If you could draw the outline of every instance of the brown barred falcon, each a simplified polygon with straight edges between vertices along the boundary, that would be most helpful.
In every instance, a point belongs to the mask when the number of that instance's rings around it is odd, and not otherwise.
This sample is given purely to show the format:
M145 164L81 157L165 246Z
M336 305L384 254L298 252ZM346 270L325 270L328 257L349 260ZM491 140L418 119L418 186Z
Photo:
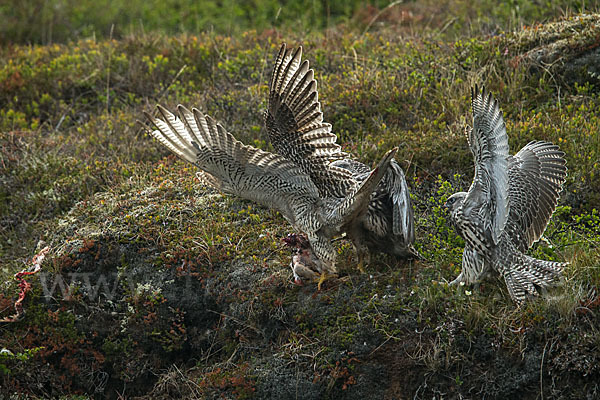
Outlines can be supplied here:
M451 285L463 282L467 284L477 283L493 271L504 278L511 298L520 305L528 296L536 296L539 289L551 286L568 263L545 261L533 258L524 254L542 235L557 204L559 195L567 175L566 161L563 152L554 144L541 141L530 142L514 156L509 155L508 139L501 111L496 100L486 90L475 87L472 91L473 128L467 131L467 139L475 160L475 174L469 191L456 193L449 197L445 205L449 210L451 220L466 243L463 255L461 272Z
M291 161L310 177L315 184L321 196L334 198L347 196L348 186L334 179L338 173L348 174L358 182L363 182L369 177L370 169L365 165L349 158L341 149L329 123L324 122L318 95L316 80L307 60L302 61L302 48L287 49L284 43L276 59L269 86L270 90L265 119L269 139L277 153ZM373 252L385 252L401 258L420 258L413 246L415 237L412 205L408 188L402 167L392 158L389 168L371 196L366 213L357 214L343 229L356 248L361 272ZM296 267L292 266L296 280L301 276L296 273ZM305 253L310 250L305 247L299 247Z
M312 271L311 278L319 281L319 288L325 279L336 272L335 261L336 251L331 242L333 237L342 233L367 211L371 195L389 168L396 149L389 150L379 163L364 179L356 179L350 171L322 162L312 175L307 172L310 168L305 168L282 155L268 152L244 144L237 140L212 118L195 109L190 110L180 105L176 114L158 105L159 118L146 113L147 117L158 129L149 131L159 142L179 157L197 166L201 171L199 175L200 180L223 192L236 195L279 211L293 227L307 235L311 250L319 261L316 270Z

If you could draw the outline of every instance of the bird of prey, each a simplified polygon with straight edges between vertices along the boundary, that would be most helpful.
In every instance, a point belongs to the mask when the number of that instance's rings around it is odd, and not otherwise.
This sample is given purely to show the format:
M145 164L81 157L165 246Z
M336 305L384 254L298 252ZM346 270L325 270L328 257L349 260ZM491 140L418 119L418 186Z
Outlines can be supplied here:
M524 254L542 235L554 210L567 175L566 163L563 152L554 144L541 141L530 142L513 156L509 155L508 139L502 114L497 102L485 88L479 90L476 85L472 90L473 128L467 130L467 137L475 162L475 174L469 191L456 193L449 197L445 204L450 213L450 219L466 243L462 260L462 272L450 285L477 283L493 271L503 277L512 300L519 304L529 296L538 294L538 289L550 287L568 263L545 261L533 258Z
M275 151L298 166L315 184L321 196L330 197L342 197L347 195L348 186L336 184L332 177L331 170L349 172L353 180L362 182L369 177L370 167L348 157L337 143L337 137L332 131L332 126L324 121L313 71L309 66L308 60L302 60L302 46L295 49L288 49L283 43L276 59L269 86L270 90L265 120L269 139ZM361 214L346 226L345 232L355 247L359 259L358 267L364 272L363 265L368 262L371 253L384 252L403 258L421 258L413 246L415 237L412 206L409 191L403 171L399 164L392 158L389 168L372 194L366 213Z
M212 118L196 109L189 110L179 104L176 115L158 105L159 118L146 113L147 117L157 129L149 131L159 142L179 157L200 168L199 179L223 192L236 195L279 211L294 228L306 234L312 251L319 262L318 267L310 277L319 281L318 289L327 277L336 273L335 259L336 251L331 242L332 238L347 230L354 220L366 213L371 195L389 168L397 148L390 150L365 179L357 179L348 171L322 162L309 173L312 167L304 167L280 154L271 153L244 144L237 140ZM313 153L306 163L312 162L317 155Z

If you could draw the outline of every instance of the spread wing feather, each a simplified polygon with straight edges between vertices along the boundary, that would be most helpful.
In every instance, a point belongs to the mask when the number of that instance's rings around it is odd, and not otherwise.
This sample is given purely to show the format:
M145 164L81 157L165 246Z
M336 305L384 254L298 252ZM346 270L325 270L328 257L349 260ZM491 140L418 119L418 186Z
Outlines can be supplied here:
M507 224L505 229L515 245L521 251L525 251L535 242L540 239L558 202L559 195L567 175L566 161L564 157L564 152L560 151L559 147L551 143L540 141L532 141L525 146L515 155L509 159L509 194L510 209Z
M150 132L154 137L178 156L202 169L200 179L225 192L239 196L277 210L294 225L308 219L299 217L300 215L315 214L314 208L320 205L318 190L307 174L297 165L281 156L246 145L237 140L212 118L196 109L191 111L182 106L178 106L178 116L161 107L157 107L163 119L146 114L149 119L158 129ZM299 226L303 230L310 230L315 228Z
M480 91L476 86L472 92L473 129L469 130L467 136L472 154L475 160L475 174L473 182L465 200L463 209L466 216L473 219L479 223L484 232L497 244L501 233L506 223L509 209L508 194L508 140L502 115L497 102L489 92L484 88Z
M346 157L337 143L337 136L331 132L331 125L324 122L317 90L317 83L307 60L302 61L302 48L287 49L284 43L278 53L270 82L270 90L267 109L265 113L265 123L270 141L276 152L300 166L302 170L310 176L323 197L344 197L355 183L351 173L344 169L329 166L331 161L341 159Z

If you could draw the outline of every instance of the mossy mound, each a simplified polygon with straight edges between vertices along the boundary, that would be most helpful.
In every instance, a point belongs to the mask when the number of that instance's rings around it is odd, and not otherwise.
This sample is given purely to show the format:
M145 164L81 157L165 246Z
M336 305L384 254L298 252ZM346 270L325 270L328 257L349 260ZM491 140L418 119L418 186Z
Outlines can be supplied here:
M294 287L288 265L290 255L280 241L291 229L279 214L200 186L192 169L153 143L136 121L156 103L197 105L221 121L242 141L268 149L261 123L272 57L282 41L278 32L248 33L236 39L210 34L167 37L153 35L62 45L2 48L0 67L0 140L2 233L0 239L3 284L0 294L0 318L11 314L18 289L12 275L26 266L40 239L52 248L25 301L23 319L0 326L0 366L2 395L28 398L65 396L167 398L551 398L594 397L600 380L598 345L600 266L600 141L600 94L589 59L596 54L597 15L583 15L512 33L447 39L440 30L422 28L423 35L398 37L395 29L359 32L341 30L301 37L289 33L288 45L302 44L316 72L325 115L346 151L369 164L393 146L400 146L397 158L407 172L415 205L418 249L428 261L404 263L382 255L375 257L366 274L359 274L351 244L337 241L339 278L328 281L319 293L313 285ZM462 131L469 115L469 88L474 83L486 84L503 107L512 153L532 139L555 141L567 154L569 177L557 210L542 240L529 253L543 259L571 261L561 286L516 310L502 282L488 281L478 290L449 288L442 284L458 275L464 243L448 225L442 205L451 193L469 186L473 162ZM551 62L549 69L532 67L531 56L544 53L536 62ZM580 65L579 72L569 72L567 65Z
M156 185L151 171L123 186L97 194L76 205L56 224L51 258L27 299L24 319L4 327L10 333L2 340L2 347L37 349L29 358L2 361L7 370L2 386L37 396L57 396L64 392L113 397L126 384L129 395L166 398L175 397L278 398L400 398L414 392L425 395L481 393L490 398L518 397L524 391L537 391L541 378L547 394L573 393L572 382L578 381L577 394L593 393L599 373L596 351L597 304L589 293L567 294L590 277L578 276L582 261L569 274L573 282L555 292L549 299L532 303L522 310L515 310L501 284L487 283L481 292L457 291L431 281L451 278L457 268L439 253L440 249L459 255L462 244L440 219L439 206L454 189L447 181L417 209L431 208L427 215L418 218L421 227L430 231L429 242L422 240L422 252L433 261L424 263L399 263L386 257L377 258L365 276L356 272L349 244L340 244L340 278L327 282L320 293L311 285L299 287L292 285L287 252L279 242L286 229L284 221L275 214L202 188L190 174L181 174L182 162L165 162L160 169L161 184ZM547 233L554 239L565 226L559 220ZM589 224L600 228L600 221L591 219Z
M588 14L586 15L579 15L556 22L529 27L512 35L509 40L512 44L506 49L507 53L515 52L519 55L514 56L510 62L514 65L522 64L538 75L548 75L548 79L554 79L568 86L589 84L598 85L600 81L600 14Z

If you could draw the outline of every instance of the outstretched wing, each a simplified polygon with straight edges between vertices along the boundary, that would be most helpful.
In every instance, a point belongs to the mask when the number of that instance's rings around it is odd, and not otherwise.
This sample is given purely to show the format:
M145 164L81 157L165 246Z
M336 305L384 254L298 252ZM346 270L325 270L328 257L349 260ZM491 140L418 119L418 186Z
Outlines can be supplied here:
M509 211L508 194L508 140L502 114L497 102L489 92L484 88L480 91L476 86L472 91L473 129L469 130L467 135L471 151L475 160L475 174L473 182L463 204L463 212L466 216L479 222L484 232L497 244L501 233L506 223Z
M566 161L564 157L565 153L560 151L559 147L551 143L540 141L531 141L509 160L509 187L508 192L510 208L507 224L505 229L518 249L523 252L541 237L558 202L559 194L566 179L567 173Z
M156 118L146 113L149 120L159 129L149 132L162 144L178 156L195 165L203 171L202 180L207 182L225 192L239 196L277 210L291 223L306 231L312 230L305 226L308 219L315 222L318 218L298 218L311 214L320 203L318 191L308 175L302 171L299 166L279 155L267 152L241 143L210 117L195 109L191 111L180 105L178 109L179 114L175 115L161 106L157 106L162 118Z
M280 50L275 63L269 86L270 90L267 109L265 113L265 123L270 141L276 152L300 166L312 179L323 197L343 197L354 184L351 173L346 170L330 166L329 163L333 160L345 158L346 154L341 151L341 147L336 143L337 137L331 130L331 125L324 122L317 90L317 83L307 60L302 61L302 48L288 50L284 43Z

